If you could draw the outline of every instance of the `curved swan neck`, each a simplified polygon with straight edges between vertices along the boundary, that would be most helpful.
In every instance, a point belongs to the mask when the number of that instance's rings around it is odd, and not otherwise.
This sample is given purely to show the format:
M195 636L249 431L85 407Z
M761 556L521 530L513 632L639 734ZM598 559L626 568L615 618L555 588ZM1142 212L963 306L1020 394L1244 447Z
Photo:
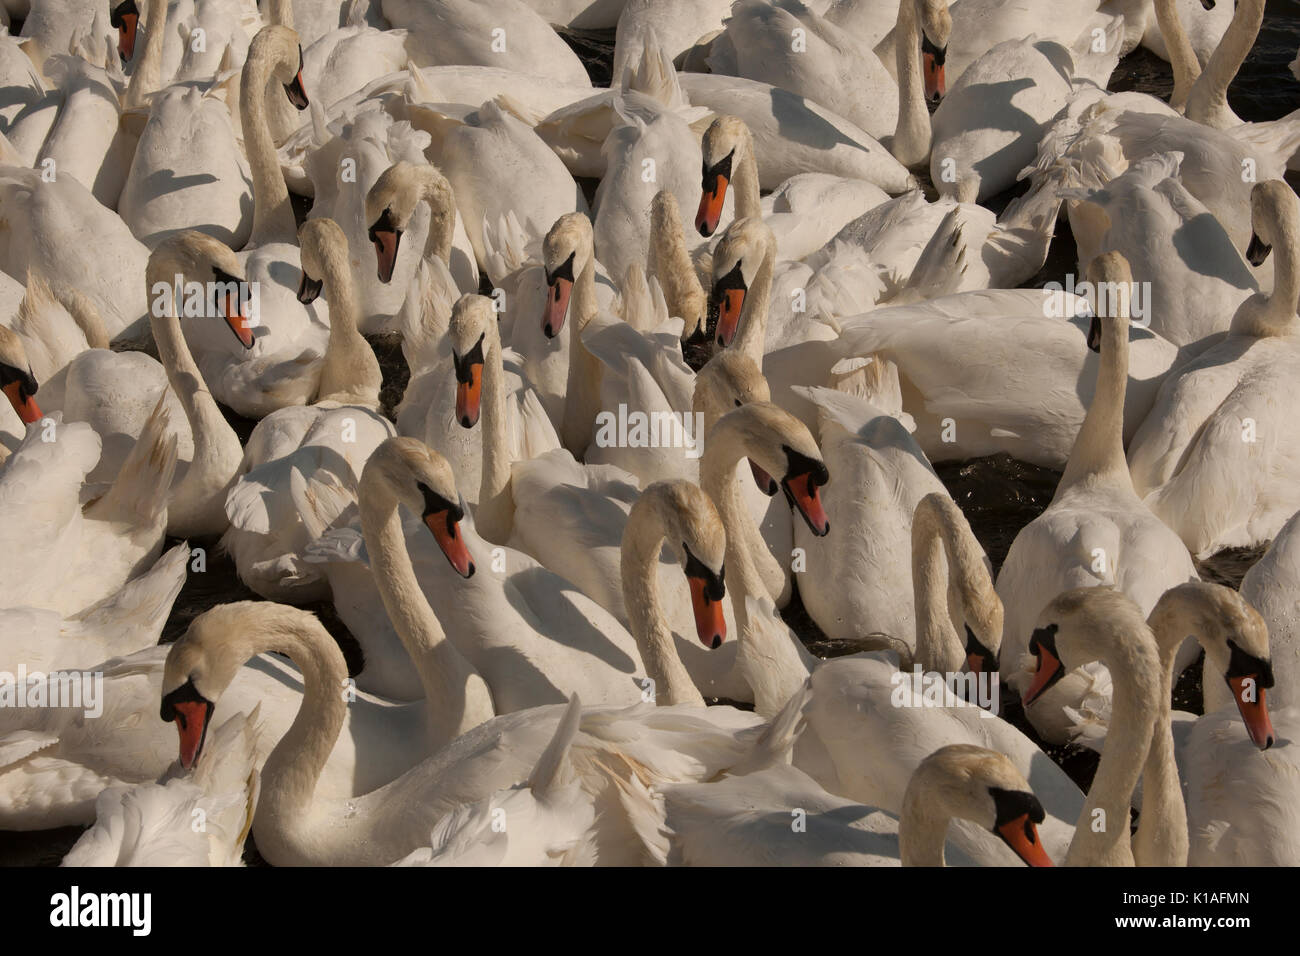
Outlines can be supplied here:
M414 167L416 180L419 186L420 199L426 202L430 210L430 221L423 254L424 259L438 258L449 265L454 239L456 216L456 210L449 182L436 168L430 165Z
M900 862L904 867L946 867L944 849L950 817L935 806L920 789L909 786L906 792L898 827Z
M1107 742L1082 810L1066 858L1066 865L1132 865L1129 810L1132 794L1147 760L1160 707L1158 696L1163 686L1155 647L1149 637L1134 635L1137 639L1116 641L1106 663L1113 681L1112 714Z
M670 316L682 317L689 327L695 320L695 327L683 328L683 338L692 335L704 319L706 299L702 284L696 272L687 247L679 207L674 194L668 190L662 190L652 205L651 240L647 273L659 281Z
M159 90L162 85L161 72L166 31L167 0L150 0L147 6L148 18L145 24L147 31L144 49L128 84L123 104L128 108L143 107L149 95Z
M958 629L958 618L950 611L950 597L957 597L960 605L960 616L963 620L975 599L975 584L981 573L987 577L977 543L963 535L942 504L927 497L918 507L913 518L912 537L912 568L916 623L916 660L925 670L956 673L961 670L965 657L965 649Z
M267 758L261 773L261 796L258 803L255 827L261 833L271 832L281 841L292 843L296 832L307 825L318 779L340 734L346 715L344 694L348 673L341 651L323 627L317 623L314 627L283 628L264 634L256 632L250 640L249 657L269 651L286 654L301 671L304 693L298 712L289 728Z
M740 321L740 328L732 347L753 360L757 367L762 368L770 306L771 290L775 261L775 242L770 233L765 230L763 257L743 306L744 313Z
M740 142L741 150L741 158L736 170L734 179L735 199L735 218L761 218L763 214L760 192L760 183L752 134L747 125L741 124Z
M327 400L378 408L382 374L373 351L359 332L357 321L359 307L346 247L341 249L332 242L322 246L323 281L329 306L329 332L317 394L317 401Z
M932 137L930 116L925 100L920 52L921 40L921 28L915 0L901 0L899 7L894 49L898 87L898 119L891 151L901 164L910 168L923 164L930 153Z
M601 374L601 363L588 350L582 340L582 332L598 311L595 284L595 258L588 233L586 248L586 264L574 283L569 310L569 362L565 405L562 424L563 445L577 458L581 458L590 440L592 425L599 410Z
M1200 65L1178 12L1176 0L1155 0L1154 5L1157 22L1167 48L1174 81L1170 104L1172 108L1181 112L1186 108L1189 94L1201 73Z
M273 66L267 56L250 54L243 71L240 89L239 104L246 151L253 183L254 219L248 247L252 248L276 242L297 245L296 222L287 187L282 175L268 118L267 98L272 95L282 95L278 89L273 89Z
M653 682L656 702L661 705L687 704L703 707L705 702L681 661L670 629L663 615L659 599L658 560L665 533L661 509L667 505L652 488L643 494L631 511L623 534L620 568L624 599L631 632L637 645L648 676Z
M423 594L407 552L396 495L380 480L367 480L367 473L363 473L359 505L362 528L375 580L389 618L415 666L425 693L428 724L434 746L441 746L494 715L490 706L484 707L476 692L481 680L475 670L447 639L444 631Z
M1244 313L1245 321L1233 321L1232 332L1264 337L1300 333L1300 316L1296 316L1300 303L1300 206L1292 199L1276 204L1275 235L1272 254L1275 258L1273 290L1269 293L1264 307Z
M1238 0L1232 20L1202 73L1192 87L1187 100L1186 114L1189 118L1215 128L1225 128L1236 125L1241 121L1229 109L1227 101L1228 88L1254 44L1259 32L1264 14L1265 0Z
M475 515L475 524L481 536L492 543L505 544L513 530L514 506L512 484L512 462L507 440L507 409L502 348L497 327L494 320L487 325L482 388L482 466L479 499Z
M1124 452L1123 439L1124 412L1129 360L1129 319L1127 305L1112 309L1118 314L1102 317L1103 335L1094 395L1074 444L1054 500L1066 490L1083 480L1098 479L1119 484L1131 490L1132 484Z

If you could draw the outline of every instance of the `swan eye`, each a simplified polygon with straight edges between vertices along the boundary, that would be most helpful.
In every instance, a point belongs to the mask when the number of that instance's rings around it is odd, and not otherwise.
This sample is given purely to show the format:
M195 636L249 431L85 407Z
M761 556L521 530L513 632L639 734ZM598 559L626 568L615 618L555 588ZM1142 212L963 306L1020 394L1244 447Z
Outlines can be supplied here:
M554 272L544 269L547 286L552 286L558 280L574 281L574 264L576 253L576 249L568 257Z
M736 398L738 399L734 399L734 406L739 409L743 404L740 399Z
M1253 655L1245 651L1233 640L1227 640L1230 651L1230 661L1224 676L1227 681L1233 678L1250 677L1254 678L1259 688L1268 689L1274 686L1275 680L1270 661Z

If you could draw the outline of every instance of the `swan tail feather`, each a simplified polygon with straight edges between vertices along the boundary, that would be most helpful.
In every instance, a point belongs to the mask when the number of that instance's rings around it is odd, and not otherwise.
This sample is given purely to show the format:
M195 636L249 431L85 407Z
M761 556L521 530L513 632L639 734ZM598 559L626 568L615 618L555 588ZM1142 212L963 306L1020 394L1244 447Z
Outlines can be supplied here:
M569 702L552 739L539 758L526 784L538 799L544 799L565 786L573 779L573 769L568 757L570 748L577 733L581 715L581 703L577 692L571 694Z
M118 521L145 526L155 523L165 516L169 494L177 462L177 436L170 430L165 390L159 398L117 478L104 496L87 510L86 515L97 520Z
M181 542L162 555L149 571L129 581L117 592L78 614L76 620L78 626L88 632L110 636L123 635L127 641L120 647L107 646L106 650L111 657L126 654L157 643L172 607L186 580L190 549L188 542Z

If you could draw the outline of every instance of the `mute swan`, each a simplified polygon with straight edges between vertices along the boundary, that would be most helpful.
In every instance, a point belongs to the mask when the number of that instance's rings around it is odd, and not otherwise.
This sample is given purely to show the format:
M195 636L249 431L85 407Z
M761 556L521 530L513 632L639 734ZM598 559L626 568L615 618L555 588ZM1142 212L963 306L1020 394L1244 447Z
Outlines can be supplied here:
M165 413L160 404L109 491L83 508L78 497L85 477L99 457L100 440L90 427L82 423L65 424L59 412L29 425L27 436L0 469L0 516L6 538L24 555L24 560L11 568L0 583L0 607L26 606L48 608L71 616L120 589L132 577L151 565L160 553L167 522L167 495L175 465L175 439L166 436Z
M1006 635L1001 656L1009 682L1023 696L1028 683L1019 663L1040 611L1053 596L1071 588L1109 584L1125 594L1146 614L1168 587L1199 578L1186 548L1137 496L1124 455L1123 436L1124 396L1127 385L1130 270L1119 253L1108 253L1092 262L1088 280L1112 291L1097 307L1103 315L1093 319L1087 343L1100 354L1096 390L1049 508L1017 534L998 575L997 590L1006 608ZM1026 710L1026 716L1044 738L1060 743L1068 738L1064 707L1077 708L1099 678L1095 671L1070 674Z
M1120 252L1132 263L1134 273L1142 276L1150 329L1187 352L1196 352L1209 335L1227 330L1232 314L1258 287L1258 281L1224 229L1200 202L1190 195L1178 179L1182 153L1144 157L1098 190L1065 190L1062 194L1076 201L1075 214L1109 222L1096 249L1081 239L1078 248L1080 262L1088 262L1102 251Z
M182 766L201 760L206 726L244 656L273 645L301 660L307 689L297 718L262 767L260 795L253 827L260 853L275 865L391 863L426 845L432 825L458 806L475 803L491 793L524 780L550 742L568 706L539 707L493 719L463 735L386 786L349 800L327 799L317 792L322 767L342 728L347 706L336 688L347 674L340 650L311 615L271 604L258 613L259 630L241 624L254 604L223 605L203 614L169 653L163 687L162 715L177 722L182 740ZM627 709L584 712L570 756L585 791L595 797L609 785L609 767L621 767L653 783L708 779L732 767L763 758L762 730L751 715L740 715L723 724L707 710L639 705Z
M1300 519L1293 515L1275 536L1266 554L1247 572L1240 585L1241 596L1265 619L1269 636L1270 656L1276 680L1268 699L1277 710L1288 708L1300 702L1300 633L1296 630L1300 617L1300 555L1296 552L1300 539Z
M74 616L62 617L58 612L27 607L11 607L0 611L3 637L0 641L0 659L7 669L23 662L30 672L85 667L115 656L128 654L157 643L175 600L185 582L190 549L183 541L161 556L148 571L126 582L120 590Z
M1300 369L1297 304L1300 293L1300 209L1294 192L1282 181L1259 182L1252 191L1251 206L1255 229L1250 258L1257 263L1272 248L1278 250L1273 292L1250 295L1233 315L1229 334L1169 377L1129 448L1134 486L1151 510L1176 531L1193 553L1204 556L1224 547L1259 545L1271 538L1300 506L1290 474L1300 454L1295 432L1279 399Z
M150 320L153 336L171 388L183 408L193 437L193 455L173 486L168 504L168 528L171 534L198 537L219 534L229 526L224 508L225 496L237 477L243 452L240 441L221 413L188 347L177 315L179 303L172 296L171 307L151 310ZM200 233L182 232L163 241L149 257L145 283L149 290L173 288L179 275L183 282L241 281L239 262L226 246ZM247 321L235 296L227 294L220 319L237 337L249 334L243 326Z
M238 713L213 730L208 759L189 777L173 777L165 782L106 788L95 802L96 825L85 832L64 857L61 866L96 867L119 866L240 866L258 795L257 751L260 728L258 707L250 714Z
M1222 32L1235 11L1235 4L1218 4L1213 0L1197 0L1203 11L1216 11L1210 15L1223 22L1210 44L1204 43L1205 30L1197 30L1197 39L1202 40L1199 50L1186 31L1184 13L1193 13L1193 0L1153 0L1154 20L1147 28L1142 43L1171 64L1174 84L1169 103L1176 111L1185 112L1189 93L1201 74L1201 63L1209 60L1222 38ZM1206 24L1210 16L1197 16L1192 20L1198 27Z
M433 0L418 4L405 0L381 0L380 8L391 26L408 30L411 59L419 66L459 64L506 67L541 77L548 81L572 84L589 83L586 71L578 57L550 27L521 0L495 0L488 8L471 0Z
M112 73L73 54L64 53L48 57L44 67L47 78L62 97L62 105L32 165L43 170L50 161L56 174L71 175L88 188L99 202L109 209L116 208L132 159L136 137L126 131L119 102L119 87Z
M905 409L917 421L916 440L931 460L942 461L1006 452L1019 459L1055 469L1066 463L1087 407L1096 394L1093 374L1098 362L1086 344L1090 306L1068 292L1040 290L987 290L953 295L910 306L896 306L840 321L840 341L824 360L827 368L842 356L877 354L897 364ZM1177 355L1176 348L1146 329L1130 327L1130 378L1125 391L1126 435L1136 431ZM787 406L803 415L804 402ZM769 367L778 355L768 356Z
M667 849L665 862L675 865L789 865L944 866L947 831L951 817L968 820L997 836L1028 866L1051 866L1035 826L1045 818L1043 808L1014 764L999 752L956 743L939 749L922 761L914 772L899 817L831 795L800 770L782 765L708 784L677 784L656 788L655 800L661 802ZM804 811L802 830L792 829L791 807ZM957 850L957 865L970 865L971 859Z
M617 19L612 76L617 84L627 68L639 58L644 48L652 41L661 48L672 62L680 62L702 38L720 31L732 6L732 0L626 0Z
M357 330L357 300L352 284L346 236L332 219L309 219L301 233L303 271L299 297L310 301L323 286L331 304L330 340L320 386L321 399L313 406L282 408L263 419L250 435L238 478L226 496L225 508L231 524L221 544L234 557L241 579L259 594L272 600L308 601L328 598L328 585L315 566L302 560L302 551L354 501L359 474L367 458L381 442L395 434L392 425L377 413L381 373L373 352Z
M450 304L463 293L478 291L479 273L473 254L456 244L462 233L450 184L436 167L399 161L383 172L365 194L364 221L378 261L377 277L383 283L391 283L398 272L398 256L403 235L412 229L414 216L421 203L428 205L429 216L422 253L405 282L405 298L397 320L402 324L404 340L421 328L421 319L443 302ZM449 310L437 318L445 323ZM402 266L410 268L409 254ZM410 355L420 350L403 348ZM418 242L418 233L413 233L411 241Z
M904 167L922 165L930 151L930 120L925 102L945 94L945 57L953 24L943 0L907 0L898 7L895 79L881 60L855 37L816 14L796 0L741 0L734 4L723 36L725 47L716 42L709 59L713 72L728 73L766 82L835 109L885 145Z
M1157 647L1137 605L1123 593L1108 587L1085 587L1064 591L1051 600L1037 617L1028 651L1038 657L1038 668L1024 696L1027 707L1071 669L1099 661L1107 666L1114 680L1112 741L1103 753L1064 861L1071 866L1132 866L1137 855L1141 864L1185 865L1186 858L1176 846L1154 847L1145 839L1130 841L1130 799L1140 776L1144 779L1144 808L1138 832L1141 839L1150 835L1142 832L1153 825L1165 828L1168 840L1186 813L1172 754L1172 739L1161 715L1168 715L1167 682L1162 678ZM1152 743L1158 735L1164 744ZM1158 859L1148 854L1160 850Z

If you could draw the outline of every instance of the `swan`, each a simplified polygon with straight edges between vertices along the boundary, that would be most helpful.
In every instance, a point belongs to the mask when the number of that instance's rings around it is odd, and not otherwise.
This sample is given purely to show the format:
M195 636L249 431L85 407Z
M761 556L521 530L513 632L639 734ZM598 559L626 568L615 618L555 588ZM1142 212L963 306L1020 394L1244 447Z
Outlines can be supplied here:
M428 205L429 217L422 254L405 280L405 296L398 320L402 326L404 341L419 328L418 320L441 302L453 303L461 294L478 290L479 274L472 250L458 241L465 233L458 219L451 185L435 166L398 161L383 172L366 193L364 215L369 239L374 246L377 263L377 278L383 283L403 286L403 275L410 266L410 255L402 263L405 268L398 272L398 260L403 234L411 233L411 243L419 242L419 232L413 230L413 218L420 204Z
M168 503L168 530L174 535L197 537L221 534L230 524L224 509L225 496L236 479L243 455L241 442L220 411L186 342L177 313L177 303L172 295L169 307L151 310L150 325L169 386L183 408L193 439L193 455L171 488ZM173 288L178 275L185 281L241 281L238 259L223 243L197 232L183 232L167 238L150 254L144 284L151 290ZM228 296L220 319L237 336L248 334L243 326L247 320L234 296Z
M1297 647L1297 597L1300 592L1300 558L1297 554L1297 544L1300 540L1300 521L1294 515L1277 533L1264 556L1248 570L1240 585L1241 596L1265 619L1269 635L1270 657L1275 676L1275 686L1270 690L1269 701L1279 710L1293 706L1300 691L1300 652Z
M723 38L725 45L715 42L708 61L713 71L766 82L831 107L884 144L903 166L921 166L930 152L930 120L925 101L943 96L945 89L945 58L953 23L943 0L909 0L899 5L896 34L899 38L894 56L898 80L891 76L885 64L855 37L817 15L796 0L768 3L763 0L741 0L733 5Z
M1124 395L1127 383L1129 308L1124 290L1132 288L1128 264L1119 253L1108 253L1092 262L1088 280L1121 292L1098 307L1102 317L1094 318L1087 342L1100 356L1095 393L1049 508L1016 535L997 578L997 591L1006 609L1006 628L1002 656L1010 684L1023 695L1028 682L1018 666L1042 607L1055 595L1073 587L1109 585L1128 595L1146 614L1168 587L1199 578L1187 549L1174 533L1138 498L1124 455L1123 436ZM1069 675L1025 710L1028 719L1045 739L1059 742L1067 738L1063 707L1077 707L1099 678L1094 671Z
M1191 551L1204 556L1225 547L1259 545L1273 537L1300 505L1290 482L1284 479L1300 453L1280 400L1300 361L1296 335L1300 325L1296 312L1300 283L1300 203L1284 181L1259 182L1252 191L1251 205L1255 231L1250 258L1258 263L1271 247L1277 250L1273 291L1249 296L1234 313L1228 335L1172 374L1162 387L1151 410L1130 444L1130 463L1135 488L1149 508L1179 534Z
M1060 470L1067 462L1088 403L1097 394L1093 381L1098 362L1086 345L1090 305L1067 292L1043 290L988 290L951 295L916 305L891 307L840 321L840 342L823 360L827 369L844 356L878 354L898 366L904 409L917 423L916 440L932 462L1003 453L1039 465ZM1130 377L1124 394L1126 434L1131 436L1150 409L1162 382L1178 355L1175 347L1150 331L1130 326ZM802 400L786 404L807 421L816 410L804 416ZM787 403L771 370L777 400ZM767 357L771 369L779 355ZM988 376L987 369L999 369L998 375Z
M732 0L625 0L617 20L612 75L616 83L630 66L642 55L644 48L652 42L663 50L671 61L678 64L690 56L693 47L705 38L720 31L732 6Z
M377 411L382 376L373 352L357 330L357 300L352 284L346 235L332 219L309 219L300 235L303 269L299 299L311 300L323 287L331 305L329 360L321 373L320 398L313 406L282 408L263 419L250 435L240 467L240 476L226 496L225 509L231 524L221 544L233 556L242 581L265 598L301 602L328 598L328 584L313 565L302 560L303 549L338 517L354 499L360 472L371 452L396 431Z
M1028 866L1051 866L1035 825L1044 819L1044 810L1027 783L1008 757L986 748L954 743L939 749L919 763L908 785L901 812L897 816L832 795L797 768L779 765L746 775L732 775L708 784L675 784L657 788L651 806L663 820L665 846L659 851L669 865L784 865L946 866L945 844L951 818L967 820L997 836ZM791 807L801 809L804 829L792 829ZM971 859L959 850L954 855L958 865L970 865Z
M1199 48L1185 30L1185 14L1193 12L1192 0L1153 0L1154 23L1148 26L1143 38L1143 44L1170 63L1174 84L1169 103L1171 107L1180 112L1185 111L1191 90L1201 74L1201 64L1210 59L1214 49L1221 42L1226 23L1218 30L1208 46L1204 43L1205 30L1198 30L1196 39L1201 41ZM1216 11L1210 15L1219 20L1231 20L1236 5L1228 4L1219 5L1213 0L1198 0L1203 11ZM1210 16L1195 16L1192 22L1201 28L1209 23Z
M83 667L112 657L125 655L157 643L175 600L185 582L190 553L189 544L182 542L163 554L148 571L126 582L121 589L74 616L61 616L58 612L27 607L11 607L0 610L0 658L8 668L23 662L31 672Z
M175 466L175 439L166 435L166 413L159 405L109 491L83 507L78 497L85 477L99 457L100 439L85 423L64 423L59 412L30 424L25 438L0 469L0 506L5 536L25 556L0 581L0 607L31 606L73 615L117 591L132 577L151 566L161 550L168 519L167 491Z
M190 776L177 776L160 783L153 782L106 788L95 802L96 823L82 835L64 857L61 866L80 867L139 866L241 866L245 839L250 829L258 793L259 707L250 714L238 713L214 729L208 749L209 759Z
M262 856L276 865L390 864L427 845L431 828L450 811L526 779L572 704L538 707L494 718L467 733L383 787L349 799L332 799L319 792L318 779L343 725L348 706L336 689L347 674L341 652L312 616L291 608L269 605L256 616L260 629L246 626L252 605L235 603L214 608L195 620L186 636L170 648L163 684L163 716L176 721L182 740L182 766L191 767L202 760L206 726L245 656L272 645L301 660L307 689L298 714L263 766L253 833ZM640 775L650 783L710 779L732 767L764 758L763 728L749 714L725 724L705 710L637 704L627 709L584 711L569 755L585 792L595 799L609 786L609 771ZM611 861L600 844L600 857Z
M1188 353L1194 353L1209 336L1227 330L1232 314L1260 285L1224 228L1178 179L1182 153L1148 156L1130 165L1126 171L1097 190L1063 190L1061 194L1076 201L1075 215L1097 217L1109 223L1096 248L1079 241L1079 262L1089 262L1102 251L1121 252L1132 264L1134 273L1143 277L1150 329Z
M1039 662L1033 678L1024 695L1027 708L1072 669L1098 661L1107 666L1114 679L1112 740L1103 753L1065 858L1066 866L1186 865L1186 851L1174 839L1186 814L1173 757L1173 748L1167 719L1169 682L1161 674L1158 648L1140 608L1120 591L1107 587L1083 587L1064 591L1051 600L1036 619L1028 650ZM1140 776L1144 781L1144 807L1137 835L1130 840L1130 799Z

